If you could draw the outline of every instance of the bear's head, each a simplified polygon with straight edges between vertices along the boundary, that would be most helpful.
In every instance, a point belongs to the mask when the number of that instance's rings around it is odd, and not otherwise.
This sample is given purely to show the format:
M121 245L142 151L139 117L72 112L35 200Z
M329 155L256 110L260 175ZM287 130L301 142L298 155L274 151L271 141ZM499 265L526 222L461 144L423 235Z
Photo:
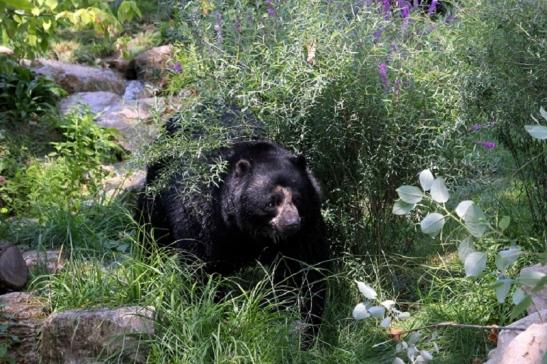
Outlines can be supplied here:
M229 224L235 225L240 231L257 239L266 239L273 243L277 243L299 232L305 224L311 212L320 210L320 197L317 183L306 165L305 157L295 156L286 150L270 142L254 142L248 144L243 153L236 153L230 162L229 174L225 181L225 195L227 200L223 214L225 221Z

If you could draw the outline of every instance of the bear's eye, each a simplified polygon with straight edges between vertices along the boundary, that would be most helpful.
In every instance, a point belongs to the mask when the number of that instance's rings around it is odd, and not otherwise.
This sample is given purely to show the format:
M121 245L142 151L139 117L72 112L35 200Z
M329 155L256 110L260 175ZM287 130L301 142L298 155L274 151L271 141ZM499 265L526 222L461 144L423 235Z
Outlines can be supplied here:
M267 207L271 209L272 208L276 207L280 204L282 199L281 196L277 195L273 195L270 199L268 203L267 202Z

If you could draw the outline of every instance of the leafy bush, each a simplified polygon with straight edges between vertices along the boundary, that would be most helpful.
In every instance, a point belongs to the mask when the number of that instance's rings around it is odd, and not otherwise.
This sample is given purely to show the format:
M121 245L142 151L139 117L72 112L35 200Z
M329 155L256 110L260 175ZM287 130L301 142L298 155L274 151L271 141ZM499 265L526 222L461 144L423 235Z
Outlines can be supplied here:
M341 1L307 2L293 0L283 3L243 1L231 6L222 1L209 2L189 1L176 15L177 30L170 33L182 43L178 53L179 69L173 72L172 84L195 91L197 105L237 105L265 122L270 136L287 146L307 155L320 180L325 183L331 220L337 222L339 245L355 252L365 252L373 241L379 250L393 245L397 234L389 207L394 197L393 191L401 182L412 177L420 165L446 165L437 162L445 159L458 160L456 144L460 72L452 63L452 46L456 35L450 24L436 23L420 15L400 17L398 11L386 12L378 5L360 6ZM196 108L183 111L182 120L193 118ZM207 115L209 122L220 119Z
M65 93L61 88L52 81L47 78L37 75L29 69L18 65L13 61L4 57L0 56L0 114L1 120L28 121L46 113L54 113L56 110L56 103Z
M56 150L45 159L32 161L25 169L18 171L14 177L9 179L5 185L0 186L3 201L13 202L5 207L3 213L16 213L24 215L26 211L32 216L44 218L55 210L77 211L86 195L91 197L99 191L99 183L106 173L100 165L112 159L120 148L115 142L115 134L113 130L101 128L94 123L93 116L90 112L79 113L74 112L67 115L60 127L63 131L64 141L53 143Z
M542 233L547 221L547 173L547 160L545 156L545 144L531 142L523 127L529 123L530 110L537 110L547 99L547 74L545 33L547 29L544 19L547 8L545 2L509 0L501 4L494 1L481 1L474 11L465 17L462 26L466 36L459 45L463 67L469 67L473 70L464 78L463 103L474 123L481 125L491 125L499 141L511 152L524 187L524 192L528 201L536 231Z

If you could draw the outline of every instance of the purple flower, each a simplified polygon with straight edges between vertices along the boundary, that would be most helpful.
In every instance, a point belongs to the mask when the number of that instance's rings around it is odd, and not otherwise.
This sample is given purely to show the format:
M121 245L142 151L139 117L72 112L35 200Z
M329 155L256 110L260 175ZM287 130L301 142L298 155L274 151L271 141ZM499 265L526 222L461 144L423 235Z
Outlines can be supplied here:
M267 12L270 18L271 16L272 18L276 16L276 11L274 6L272 0L265 0L265 2L267 6Z
M386 88L387 89L389 85L389 83L387 75L387 66L385 63L381 63L378 67L378 71L379 73L380 79L385 89Z
M496 143L492 141L487 141L488 140L484 141L477 141L476 144L480 145L484 148L488 150L490 150L496 148L497 144Z
M438 0L432 0L428 9L428 16L429 16L433 15L436 11L437 6L438 2Z
M403 19L405 19L409 17L410 11L407 1L403 0L397 0L398 6L401 12L401 15Z
M390 0L382 0L383 6L384 17L387 21L390 17L390 6L391 8Z
M173 72L177 73L181 73L183 70L183 68L180 62L176 62L171 68Z
M375 31L373 35L375 43L376 42L378 42L381 37L381 36L383 32L383 30L381 29L377 29L379 30Z

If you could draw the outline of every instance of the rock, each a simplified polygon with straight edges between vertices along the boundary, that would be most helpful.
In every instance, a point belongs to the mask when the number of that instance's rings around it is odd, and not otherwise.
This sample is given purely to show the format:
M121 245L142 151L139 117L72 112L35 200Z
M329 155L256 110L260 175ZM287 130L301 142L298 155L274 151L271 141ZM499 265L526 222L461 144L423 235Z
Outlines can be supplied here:
M154 96L153 87L152 85L146 84L141 81L137 80L132 80L127 82L127 85L123 97L124 100L134 100L138 99L147 98Z
M137 78L149 82L162 85L165 81L165 77L167 73L167 62L171 59L173 51L173 47L170 45L161 46L152 48L140 54L134 59L135 67L137 74Z
M15 291L23 289L26 285L28 278L28 270L20 250L15 245L5 242L0 245L0 293L4 293L8 291L15 290Z
M543 320L547 319L547 310L542 310L544 311L534 313L523 318L507 326L510 327L517 327L526 328L526 330L501 330L498 337L496 350L491 353L489 360L484 364L513 363L520 363L524 364L531 363L536 363L533 361L511 361L512 356L508 355L515 355L519 354L513 345L513 341L518 337L525 333L529 328L538 324L544 325ZM533 352L534 344L533 342L528 342L522 338L526 338L532 340L534 335L530 336L527 334L519 339L518 344L522 349L529 348L531 354ZM543 351L547 348L546 341L544 341ZM543 326L543 329L547 335L547 326ZM533 329L535 334L537 329ZM511 352L506 351L511 348ZM524 352L519 353L523 354Z
M90 91L109 91L120 95L123 94L125 87L125 81L120 74L112 70L88 66L67 63L51 60L40 59L33 62L33 68L36 73L48 76L53 79L67 91L71 93Z
M176 110L177 101L168 101L171 99L159 98L145 98L147 99L132 100L124 101L116 104L109 108L102 114L98 116L97 121L98 125L105 127L114 128L120 131L120 135L119 142L125 149L131 152L136 152L144 146L149 144L155 139L159 132L159 126L154 121L153 115L162 115L170 113Z
M23 258L29 270L33 270L37 269L52 274L63 268L64 262L61 250L52 250L44 251L34 250L23 253Z
M547 351L547 323L543 323L539 324L533 324L525 331L521 333L512 340L495 363L504 364L511 364L515 363L524 364L541 364L543 357Z
M126 60L122 58L118 57L114 57L110 58L102 59L109 67L114 69L123 74L126 79L132 80L136 79L136 75L135 64L134 60Z
M0 46L0 55L12 56L14 54L13 50L9 48L4 46Z
M540 311L547 310L547 285L543 285L543 289L537 292L533 292L529 287L524 286L523 290L530 295L533 303L529 306L527 310L529 314ZM521 272L539 272L547 275L547 265L536 264L536 265L524 268Z
M105 169L110 171L112 176L106 179L103 183L103 189L108 197L112 197L122 192L137 192L143 190L144 188L146 178L146 174L145 170L133 170L129 168L123 162L110 166L105 166Z
M40 327L47 316L46 304L28 292L17 292L3 295L0 296L0 325L7 328L5 332L0 329L0 342L7 344L8 350L8 356L16 363L26 364L39 363L38 351Z
M96 119L97 124L104 127L115 128L120 132L118 140L125 149L131 152L135 152L151 142L155 139L159 131L159 126L154 123L154 116L161 116L175 111L180 103L180 98L149 98L134 100L123 100L115 94L102 92L88 92L75 94L61 101L59 105L60 110L65 113L75 105L81 104L85 104L89 105L93 112L97 114Z
M42 363L80 363L99 362L100 359L115 358L116 362L129 363L142 363L146 361L148 348L142 340L154 334L153 308L139 307L126 307L115 309L77 310L54 313L45 321L42 330L42 340L40 350Z
M65 98L59 103L59 109L63 115L69 112L72 108L76 107L80 104L89 106L90 110L94 113L101 113L110 107L122 101L122 98L117 94L105 91L97 91L93 92L82 92L76 93Z

